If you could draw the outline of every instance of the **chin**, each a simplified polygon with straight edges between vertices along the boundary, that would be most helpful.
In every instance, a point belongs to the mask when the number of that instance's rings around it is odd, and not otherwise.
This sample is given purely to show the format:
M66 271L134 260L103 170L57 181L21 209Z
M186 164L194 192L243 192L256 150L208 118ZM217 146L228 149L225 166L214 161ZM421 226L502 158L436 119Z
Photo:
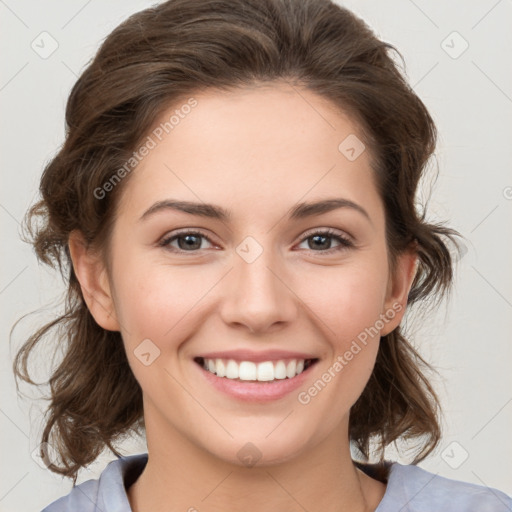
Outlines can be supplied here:
M308 443L303 437L303 433L300 437L291 436L289 430L281 435L276 435L272 439L259 435L252 436L249 434L237 437L227 440L220 444L216 445L214 449L206 445L203 445L213 456L227 463L244 468L274 466L291 461L300 455L301 451L305 450Z

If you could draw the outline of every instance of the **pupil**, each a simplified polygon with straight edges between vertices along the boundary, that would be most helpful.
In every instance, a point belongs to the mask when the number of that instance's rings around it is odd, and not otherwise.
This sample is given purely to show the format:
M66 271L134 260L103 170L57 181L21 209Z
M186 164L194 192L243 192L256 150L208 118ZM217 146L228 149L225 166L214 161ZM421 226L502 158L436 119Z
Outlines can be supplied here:
M320 243L320 245L316 244L316 248L323 248L328 249L330 244L327 241L329 237L328 237L321 235L315 235L312 237L315 241L321 239L325 240L324 241L324 244Z
M200 244L199 237L195 235L186 235L184 236L183 236L179 239L179 243L180 249L189 249L200 248ZM181 244L181 240L186 240L185 244ZM195 238L195 243L194 241Z

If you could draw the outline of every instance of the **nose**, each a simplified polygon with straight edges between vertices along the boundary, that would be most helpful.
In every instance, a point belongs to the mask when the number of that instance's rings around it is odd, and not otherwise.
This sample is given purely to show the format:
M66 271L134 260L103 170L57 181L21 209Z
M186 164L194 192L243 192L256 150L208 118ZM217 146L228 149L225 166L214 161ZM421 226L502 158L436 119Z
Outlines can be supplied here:
M235 252L234 257L234 269L228 274L229 282L221 309L221 316L226 324L233 326L246 328L252 333L265 333L288 324L296 318L298 313L298 299L292 288L290 281L285 270L271 250L265 249L255 261L247 262Z

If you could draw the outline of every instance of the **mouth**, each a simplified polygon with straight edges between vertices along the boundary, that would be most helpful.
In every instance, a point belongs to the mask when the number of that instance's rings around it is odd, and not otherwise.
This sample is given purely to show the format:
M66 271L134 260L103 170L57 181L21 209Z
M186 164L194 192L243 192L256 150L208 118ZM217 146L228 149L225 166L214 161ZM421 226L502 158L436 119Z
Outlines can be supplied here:
M252 382L272 382L293 379L307 370L318 362L318 358L304 359L282 359L271 361L264 361L258 362L246 360L238 361L233 359L211 358L197 357L193 359L201 368L214 375L220 378L237 381Z

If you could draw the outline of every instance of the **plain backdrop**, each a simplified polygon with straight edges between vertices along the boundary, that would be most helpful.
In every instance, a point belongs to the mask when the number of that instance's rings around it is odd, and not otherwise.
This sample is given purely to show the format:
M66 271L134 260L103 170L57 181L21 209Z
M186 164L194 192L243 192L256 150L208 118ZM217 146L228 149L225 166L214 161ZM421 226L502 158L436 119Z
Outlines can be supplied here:
M439 449L420 465L439 475L498 488L512 495L512 439L512 376L511 368L512 288L512 174L511 170L512 70L509 59L512 52L512 3L508 0L455 1L391 0L343 1L369 24L381 38L395 45L405 57L407 77L434 117L440 133L437 155L439 170L429 205L429 219L446 220L466 237L464 254L458 265L456 285L450 301L433 316L414 322L409 318L408 325L416 329L413 339L421 354L437 367L442 377L433 382L444 406L444 437ZM14 351L34 326L51 317L64 291L59 278L38 265L31 248L20 240L20 223L27 208L37 199L38 180L45 163L55 154L64 137L64 110L66 98L79 73L94 54L103 38L130 14L155 3L143 0L82 0L56 1L0 0L0 33L2 48L0 83L1 128L1 173L0 214L2 258L0 267L1 359L0 441L1 445L0 511L40 511L46 504L69 492L72 483L49 472L32 454L38 445L45 402L17 398L11 367ZM114 455L106 453L79 480L96 477ZM143 439L126 442L123 454L145 451ZM19 316L40 309L18 327L9 342L9 331Z

